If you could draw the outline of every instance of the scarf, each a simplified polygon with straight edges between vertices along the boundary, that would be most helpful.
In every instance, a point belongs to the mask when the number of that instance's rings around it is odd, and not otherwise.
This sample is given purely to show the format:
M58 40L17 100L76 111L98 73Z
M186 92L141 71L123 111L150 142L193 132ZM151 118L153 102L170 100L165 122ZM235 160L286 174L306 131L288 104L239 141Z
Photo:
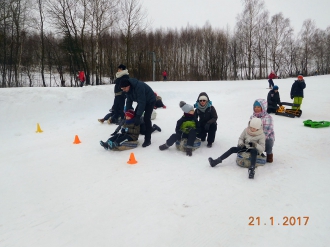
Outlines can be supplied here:
M257 136L263 133L263 129L258 129L258 130L254 132L250 131L250 128L248 127L247 126L246 130L248 134L248 135L253 136Z
M198 103L197 109L198 108L201 112L205 112L207 108L211 106L212 105L211 102L208 101L207 104L206 103L204 107L200 105L202 104Z
M127 68L126 70L120 71L116 73L116 78L119 78L123 76L124 75L129 75Z

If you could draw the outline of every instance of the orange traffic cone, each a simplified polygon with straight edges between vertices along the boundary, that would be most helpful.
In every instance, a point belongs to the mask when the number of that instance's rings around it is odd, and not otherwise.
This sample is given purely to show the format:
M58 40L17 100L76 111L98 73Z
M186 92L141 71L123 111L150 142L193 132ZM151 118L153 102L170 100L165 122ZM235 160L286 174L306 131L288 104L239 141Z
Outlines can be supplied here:
M37 124L37 129L36 133L42 133L43 131L43 129L42 131L38 122Z
M73 143L74 144L78 144L82 142L80 141L78 135L75 135L75 139Z
M134 153L131 153L130 156L129 161L127 163L132 165L137 163L136 159L135 158Z

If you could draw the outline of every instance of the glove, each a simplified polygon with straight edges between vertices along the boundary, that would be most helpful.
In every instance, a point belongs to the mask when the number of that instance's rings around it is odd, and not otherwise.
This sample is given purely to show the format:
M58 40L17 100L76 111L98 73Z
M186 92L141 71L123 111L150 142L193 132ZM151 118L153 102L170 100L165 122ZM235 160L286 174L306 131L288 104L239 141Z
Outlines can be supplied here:
M113 136L117 134L119 132L117 131L114 132L110 135Z
M252 147L256 148L257 144L258 143L253 142L249 142L250 147Z
M291 99L295 98L291 95L291 97L290 95Z
M210 126L210 124L208 122L207 124L205 124L204 128L207 132L209 130Z
M139 119L142 117L138 116L135 116L134 121L134 125L137 126L141 124L141 120Z
M128 132L128 128L122 128L121 131L123 134Z
M242 148L246 145L243 143L239 143L238 146L240 148Z

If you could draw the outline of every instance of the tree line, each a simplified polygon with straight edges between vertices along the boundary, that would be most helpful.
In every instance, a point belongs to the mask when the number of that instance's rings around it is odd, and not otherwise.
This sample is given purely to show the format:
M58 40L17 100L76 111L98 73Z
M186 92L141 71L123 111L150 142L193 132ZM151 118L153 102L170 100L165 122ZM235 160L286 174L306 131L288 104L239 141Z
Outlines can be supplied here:
M49 86L46 82L56 74L60 78L55 86L78 86L76 76L78 71L83 70L86 75L86 84L98 85L113 81L118 65L122 63L126 65L131 76L143 81L152 81L154 65L156 80L160 80L162 71L167 69L169 80L186 81L261 79L266 78L272 69L282 78L297 75L329 74L330 68L330 26L324 30L318 29L313 21L309 19L304 21L298 36L295 37L293 29L290 25L290 19L285 17L280 13L270 16L262 0L243 0L243 12L238 14L237 21L233 31L214 28L207 21L203 27L186 26L179 29L161 29L151 30L144 9L138 0L1 0L0 8L0 87L35 86L35 75L39 75L43 86Z

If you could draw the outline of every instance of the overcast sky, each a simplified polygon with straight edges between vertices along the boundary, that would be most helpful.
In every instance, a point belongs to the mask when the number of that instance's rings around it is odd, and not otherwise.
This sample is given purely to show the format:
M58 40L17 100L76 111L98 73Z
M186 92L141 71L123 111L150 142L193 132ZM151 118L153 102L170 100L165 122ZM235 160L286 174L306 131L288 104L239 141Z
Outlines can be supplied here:
M187 27L188 22L190 26L197 26L202 27L208 20L212 27L226 28L227 24L232 31L235 26L237 15L243 11L243 5L241 0L196 0L192 1L184 0L168 0L164 1L148 0L141 0L141 2L148 12L148 17L152 22L152 28L168 27L175 28ZM298 0L267 0L265 3L265 9L269 11L271 16L282 12L285 18L289 18L292 27L293 27L296 34L300 31L304 20L309 19L314 20L316 27L325 30L330 24L330 17L329 13L330 9L330 0L296 1Z

